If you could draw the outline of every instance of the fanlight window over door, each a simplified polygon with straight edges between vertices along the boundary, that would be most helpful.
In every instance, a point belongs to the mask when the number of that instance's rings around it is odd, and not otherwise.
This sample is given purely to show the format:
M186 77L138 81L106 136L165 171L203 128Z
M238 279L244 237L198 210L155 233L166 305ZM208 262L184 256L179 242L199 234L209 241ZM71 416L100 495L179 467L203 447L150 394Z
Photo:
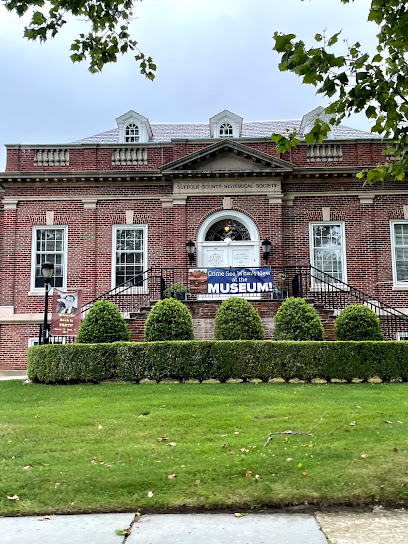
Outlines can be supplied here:
M208 230L205 237L205 242L218 242L223 241L228 238L233 241L251 240L250 234L247 228L240 222L236 220L230 219L222 219L213 224Z

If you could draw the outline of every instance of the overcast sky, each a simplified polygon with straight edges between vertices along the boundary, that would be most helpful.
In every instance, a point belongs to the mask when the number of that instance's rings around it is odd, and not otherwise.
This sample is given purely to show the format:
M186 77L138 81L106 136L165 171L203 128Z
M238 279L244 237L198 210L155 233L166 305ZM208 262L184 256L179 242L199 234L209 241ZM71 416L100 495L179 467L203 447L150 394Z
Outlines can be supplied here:
M120 57L116 64L104 68L102 74L90 75L84 63L72 64L69 58L69 46L84 26L74 21L70 22L55 39L43 45L27 41L22 37L24 21L0 6L1 83L0 88L0 172L5 168L5 143L39 144L66 143L117 127L114 119L132 108L153 122L207 122L209 118L223 109L227 109L243 117L245 121L296 119L319 105L325 105L320 96L315 96L314 87L302 85L295 75L279 72L277 66L279 57L273 50L273 31L293 32L311 46L313 35L326 29L328 35L343 29L342 36L352 43L358 40L369 49L374 49L376 25L366 22L370 0L360 0L345 6L337 0L145 0L135 3L132 33L143 51L153 57L157 65L157 77L152 83L140 75L137 64L131 55ZM356 128L369 129L364 117L350 119L347 124Z

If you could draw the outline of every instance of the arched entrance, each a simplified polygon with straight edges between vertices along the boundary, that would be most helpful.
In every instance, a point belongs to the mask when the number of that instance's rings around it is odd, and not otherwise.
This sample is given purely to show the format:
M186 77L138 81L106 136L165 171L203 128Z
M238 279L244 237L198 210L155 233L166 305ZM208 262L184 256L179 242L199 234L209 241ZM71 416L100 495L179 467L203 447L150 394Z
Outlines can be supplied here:
M247 216L243 213L231 210L225 210L213 214L202 223L197 235L197 259L198 267L206 268L229 267L259 267L260 246L259 234L254 222Z

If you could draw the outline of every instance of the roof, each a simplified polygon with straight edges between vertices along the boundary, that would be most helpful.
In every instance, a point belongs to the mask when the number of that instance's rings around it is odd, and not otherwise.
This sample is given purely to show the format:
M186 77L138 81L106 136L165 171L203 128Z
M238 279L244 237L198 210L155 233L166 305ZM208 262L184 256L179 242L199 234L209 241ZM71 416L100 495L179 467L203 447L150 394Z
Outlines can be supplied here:
M175 138L200 139L210 139L210 128L208 123L181 123L179 124L151 123L151 127L153 135L152 142L165 142L170 141ZM272 133L284 134L288 131L299 130L300 126L301 120L284 120L280 121L267 121L243 122L241 138L269 138ZM378 137L369 132L355 129L341 125L332 129L333 139L340 140L373 138ZM93 143L97 144L110 143L119 143L119 129L117 128L82 139L71 143L80 144Z

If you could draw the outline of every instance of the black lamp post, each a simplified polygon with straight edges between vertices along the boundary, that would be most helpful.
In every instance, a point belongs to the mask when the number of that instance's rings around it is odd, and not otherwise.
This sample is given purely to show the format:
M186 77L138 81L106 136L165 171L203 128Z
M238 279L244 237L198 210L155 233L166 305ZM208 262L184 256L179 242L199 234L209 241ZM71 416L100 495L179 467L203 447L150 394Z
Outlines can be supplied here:
M43 329L42 334L43 344L48 344L49 340L48 333L47 335L48 329L48 297L50 284L54 271L54 264L47 261L42 264L41 271L44 279L45 293L44 319L43 325Z
M195 255L194 257L194 254L195 244L191 239L187 242L186 243L186 248L190 265L193 263Z
M265 239L262 243L263 253L263 257L265 264L268 264L269 258L270 257L271 243L269 239Z

